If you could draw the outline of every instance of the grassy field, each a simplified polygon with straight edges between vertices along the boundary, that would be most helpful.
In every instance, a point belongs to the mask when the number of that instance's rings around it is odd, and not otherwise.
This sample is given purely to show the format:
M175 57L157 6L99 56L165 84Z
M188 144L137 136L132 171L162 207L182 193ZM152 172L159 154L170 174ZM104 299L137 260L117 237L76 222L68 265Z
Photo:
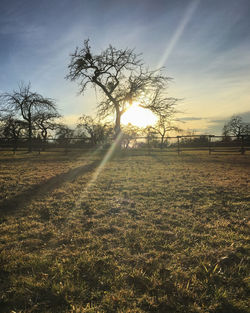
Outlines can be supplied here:
M250 155L209 155L203 152L179 155L154 153L150 155L116 156L104 164L101 154L72 154L65 155L44 153L40 155L20 153L14 156L10 153L0 153L0 252L0 312L80 312L179 312L248 313L249 259L249 220L247 215L250 204Z

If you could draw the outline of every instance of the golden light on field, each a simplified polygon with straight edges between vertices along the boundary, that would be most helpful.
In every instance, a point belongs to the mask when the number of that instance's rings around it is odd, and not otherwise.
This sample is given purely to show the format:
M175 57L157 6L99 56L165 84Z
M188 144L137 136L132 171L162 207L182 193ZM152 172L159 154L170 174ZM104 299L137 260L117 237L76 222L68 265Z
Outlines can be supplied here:
M131 124L135 126L141 127L145 127L150 125L154 125L156 123L157 119L156 115L153 114L149 109L145 109L139 106L139 103L135 102L134 102L131 107L128 108L126 112L122 115L121 122L124 125Z

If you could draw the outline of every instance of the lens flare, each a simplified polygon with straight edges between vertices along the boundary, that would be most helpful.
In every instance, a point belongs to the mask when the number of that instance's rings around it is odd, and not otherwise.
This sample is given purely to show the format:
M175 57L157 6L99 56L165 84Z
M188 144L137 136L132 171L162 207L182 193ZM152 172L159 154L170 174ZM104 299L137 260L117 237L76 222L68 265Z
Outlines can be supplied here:
M159 63L158 64L158 68L161 68L166 62L169 56L173 50L180 38L183 32L191 18L195 11L200 1L201 0L193 0L188 6L183 19L182 20L179 25L172 37L170 42L167 46L163 55Z
M131 124L135 126L142 127L144 127L155 124L157 120L157 118L150 110L140 107L138 102L134 102L131 107L129 107L127 111L122 115L121 122L124 125Z
M81 203L81 202L88 193L100 174L104 168L107 162L109 161L120 142L122 137L122 133L119 133L115 140L110 147L102 160L99 165L96 169L92 176L92 177L88 183L89 184L86 184L84 189L80 196L76 202L76 206L78 209Z

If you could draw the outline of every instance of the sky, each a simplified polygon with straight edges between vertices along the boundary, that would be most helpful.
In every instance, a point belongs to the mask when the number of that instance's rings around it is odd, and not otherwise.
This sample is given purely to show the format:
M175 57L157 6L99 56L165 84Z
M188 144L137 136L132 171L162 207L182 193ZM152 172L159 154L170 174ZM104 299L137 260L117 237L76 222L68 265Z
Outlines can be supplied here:
M56 100L60 113L65 116L65 121L72 125L81 114L95 115L97 105L101 98L100 94L93 89L87 90L84 95L79 94L79 85L66 79L71 54L77 46L82 47L84 39L89 38L94 53L99 53L111 44L118 49L133 48L137 54L141 53L146 66L153 70L163 66L166 75L173 78L169 85L168 92L170 96L179 98L179 118L184 129L194 129L201 133L220 134L224 124L233 115L240 115L247 123L250 119L250 0L105 0L0 0L0 92L10 92L18 87L19 82L31 83L32 89L46 97L50 97Z

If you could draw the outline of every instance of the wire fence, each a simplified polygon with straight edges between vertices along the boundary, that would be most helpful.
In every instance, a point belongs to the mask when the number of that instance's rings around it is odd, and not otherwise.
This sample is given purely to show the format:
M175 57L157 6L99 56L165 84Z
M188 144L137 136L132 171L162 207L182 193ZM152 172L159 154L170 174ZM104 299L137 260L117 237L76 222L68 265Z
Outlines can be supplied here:
M230 136L200 135L193 135L169 137L161 138L163 137L149 135L144 137L134 136L127 136L125 133L121 138L119 144L122 151L141 151L149 154L155 151L168 152L174 152L179 155L182 153L189 151L207 151L210 155L213 153L238 153L243 155L248 151L250 151L250 135ZM95 142L93 138L71 137L66 138L47 138L45 141L40 138L32 138L31 140L27 138L0 138L0 151L13 151L14 155L18 151L37 151L39 154L46 151L55 152L62 152L67 153L74 150L87 151L92 149L107 150L112 145L114 141L111 137L101 142Z

